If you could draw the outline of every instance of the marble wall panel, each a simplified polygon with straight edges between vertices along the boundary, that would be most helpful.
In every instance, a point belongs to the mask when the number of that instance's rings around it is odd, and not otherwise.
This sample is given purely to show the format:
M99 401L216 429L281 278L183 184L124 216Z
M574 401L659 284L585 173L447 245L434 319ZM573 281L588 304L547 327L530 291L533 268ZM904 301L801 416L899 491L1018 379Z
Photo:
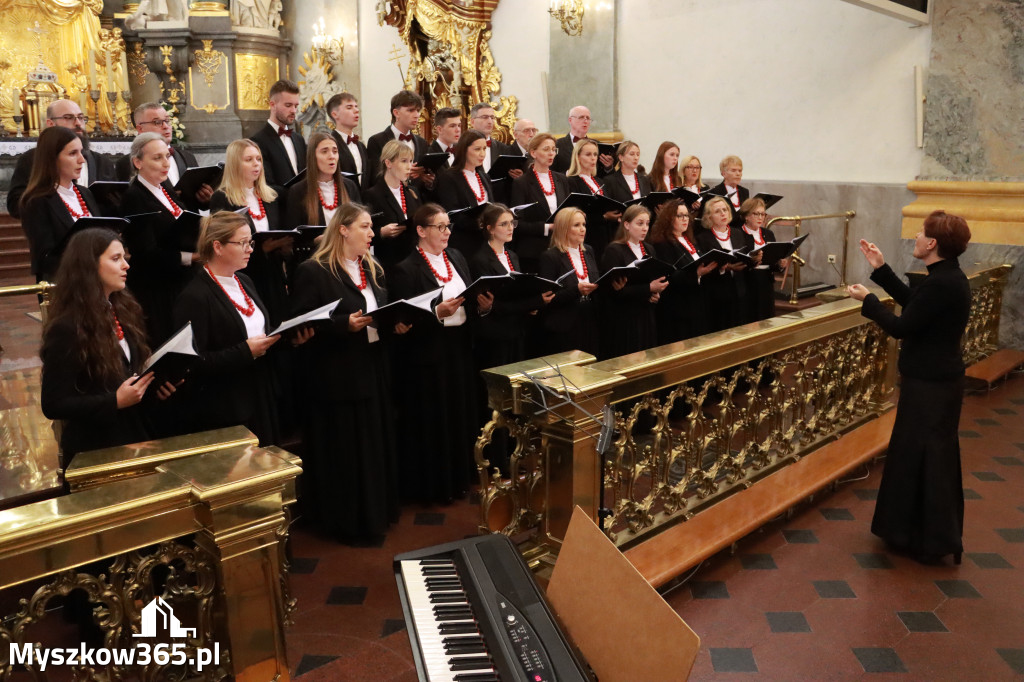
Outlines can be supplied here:
M614 4L609 8L590 8L584 15L584 28L581 36L567 36L557 21L550 20L550 46L548 78L548 114L551 132L560 135L568 134L568 113L571 107L584 104L590 109L593 119L591 133L617 131L618 121L616 70L616 12Z

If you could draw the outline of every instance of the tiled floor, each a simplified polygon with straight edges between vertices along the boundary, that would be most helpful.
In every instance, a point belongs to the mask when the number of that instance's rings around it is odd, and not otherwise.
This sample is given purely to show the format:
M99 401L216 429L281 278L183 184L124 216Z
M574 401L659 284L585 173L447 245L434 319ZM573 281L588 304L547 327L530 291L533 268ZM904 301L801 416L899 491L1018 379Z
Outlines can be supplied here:
M873 466L862 480L850 481L796 509L793 518L777 520L739 542L735 555L724 551L705 562L690 579L664 596L703 640L690 679L844 680L865 679L935 680L1024 680L1024 418L1024 377L1018 375L990 393L966 397L961 428L966 505L965 554L962 566L922 566L904 557L889 555L869 530L882 465ZM478 510L465 501L445 508L409 508L381 547L363 549L343 548L300 527L293 534L294 569L292 583L300 608L287 637L289 659L299 682L354 680L412 680L416 679L391 564L393 554L474 534Z

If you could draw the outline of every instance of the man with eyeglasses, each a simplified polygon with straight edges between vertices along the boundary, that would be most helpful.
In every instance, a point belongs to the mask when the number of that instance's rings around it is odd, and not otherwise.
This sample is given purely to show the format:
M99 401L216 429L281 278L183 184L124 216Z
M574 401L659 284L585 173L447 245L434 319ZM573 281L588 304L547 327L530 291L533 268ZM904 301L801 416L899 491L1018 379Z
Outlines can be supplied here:
M567 172L571 164L572 154L575 144L581 139L587 138L592 119L590 111L586 106L578 105L570 109L568 120L570 130L569 134L556 140L557 155L551 169L563 173ZM611 171L614 166L614 160L609 154L600 154L599 159L597 176L601 177Z
M493 140L491 136L495 127L497 118L496 113L492 105L486 102L479 102L472 107L470 113L470 124L471 128L483 134L487 143L487 151L483 165L484 171L490 171L492 163L499 155L514 154L513 150L503 143ZM522 171L517 169L509 172L509 176L513 179L521 175Z
M89 140L85 128L89 119L83 115L78 104L67 99L53 101L46 109L45 127L61 126L73 130L81 140L83 146L82 153L86 160L77 184L86 186L97 180L116 180L116 172L113 164L108 157L95 155L89 148ZM34 147L20 156L12 175L7 202L8 211L12 217L20 218L19 201L27 186L31 173L35 150Z
M524 156L528 156L528 150L530 142L534 136L538 133L538 129L536 125L532 120L526 119L518 119L515 124L513 132L516 143L512 147L511 153Z
M161 135L170 148L173 162L169 167L168 179L172 185L176 186L182 174L189 168L199 166L198 161L192 152L180 146L172 145L173 133L170 114L159 103L148 102L136 107L133 116L137 134L151 132ZM209 184L203 184L193 197L180 197L182 203L190 210L195 211L201 208L207 208L214 190ZM131 180L135 175L135 169L128 154L119 159L116 165L118 178L125 181Z

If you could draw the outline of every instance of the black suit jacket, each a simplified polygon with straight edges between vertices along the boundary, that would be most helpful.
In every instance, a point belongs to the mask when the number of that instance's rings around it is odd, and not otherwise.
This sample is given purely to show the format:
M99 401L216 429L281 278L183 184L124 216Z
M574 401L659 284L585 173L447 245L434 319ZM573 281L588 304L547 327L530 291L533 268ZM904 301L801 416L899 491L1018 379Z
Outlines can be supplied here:
M180 178L188 168L199 166L198 160L192 152L182 147L172 145L170 148L172 156ZM116 163L116 172L118 180L129 181L134 178L137 173L129 154L121 157ZM182 205L194 212L202 208L208 208L208 204L203 204L198 201L195 196L187 197L175 192Z
M568 286L557 291L554 298L544 309L541 314L542 325L546 332L561 335L579 326L579 318L582 312L579 307L582 300L577 286ZM540 254L538 274L547 279L556 280L575 268L568 254L553 247ZM584 245L583 250L584 260L587 266L588 278L591 283L596 282L600 273L597 259L593 250L589 245Z
M15 218L21 217L19 202L28 184L34 159L35 148L31 148L19 157L12 175L7 200L8 213ZM88 178L90 183L99 180L117 180L114 164L108 157L96 154L86 148L83 152L88 168Z
M307 379L314 395L330 399L364 399L376 395L376 377L379 370L374 364L382 361L382 356L373 352L387 338L388 330L378 330L382 339L371 345L366 327L356 333L348 330L348 319L353 312L367 309L363 294L340 266L336 275L319 262L308 260L298 267L292 287L291 298L291 314L297 315L341 299L331 320L318 326L312 339L298 350L305 356L306 366L310 368ZM367 281L379 308L388 302L387 284L384 275L379 273L375 282L368 267L363 265Z
M327 225L322 205L317 204L317 215L313 216L308 215L305 200L308 178L300 181L288 189L287 194L285 220L279 229L292 229L301 225ZM356 183L344 176L342 180L349 198L348 203L362 203L361 194Z
M46 327L41 352L42 365L40 402L44 415L51 420L64 420L60 441L65 468L74 455L81 451L145 441L152 437L145 415L147 400L126 409L117 409L116 391L121 382L140 370L144 362L138 341L125 329L125 337L131 353L131 362L122 356L122 374L106 385L89 376L79 354L80 344L77 321L69 315L54 320ZM146 396L155 394L155 389Z
M414 226L408 225L409 220L422 204L421 198L416 190L407 185L404 190L406 199L406 213L402 213L401 206L382 176L378 181L365 195L365 201L373 214L381 213L373 218L374 239L373 243L375 256L385 269L389 271L414 250L418 237ZM385 238L381 234L381 228L392 223L407 224L405 231L398 236Z
M210 429L242 424L253 430L263 444L273 443L277 436L276 417L267 418L265 405L270 404L269 358L254 358L247 344L247 330L238 311L217 282L204 270L198 270L177 299L174 306L174 321L177 328L191 321L194 337L194 344L201 360L186 384L180 399L193 415L193 428ZM264 333L269 329L269 315L253 283L246 275L238 273L238 282L264 316Z
M728 197L726 188L724 182L713 187L708 191L712 194ZM737 191L740 201L740 205L750 197L750 190L743 186L738 186ZM729 226L736 228L742 227L744 220L737 212Z
M634 185L628 183L620 171L616 170L602 178L602 188L608 197L624 203L633 199L632 188ZM648 195L651 191L651 184L649 178L637 169L635 177L639 178L640 194L641 197Z
M535 268L540 254L548 248L551 238L544 234L544 221L534 221L520 220L514 234L515 249L531 269ZM512 182L510 201L512 205L520 205L535 202L539 204L538 208L548 211L548 205L545 194L532 170L528 169L521 176ZM557 206L572 192L568 180L562 173L552 171Z
M357 169L352 152L338 131L332 131L332 135L337 143L339 154L339 166L342 172L356 174L358 177L352 178L363 193L373 186L375 178L379 169L373 166L367 148L361 139L355 142L359 154L362 172Z
M476 195L468 183L461 169L449 168L437 174L435 185L435 200L448 211L477 205ZM476 221L460 217L453 221L450 245L461 253L475 253L480 247L484 240ZM481 168L477 169L486 194L486 201L493 203L496 199L493 186L486 172Z
M557 155L552 165L552 169L566 174L571 165L572 154L574 146L572 142L571 135L566 135L556 140ZM602 177L609 173L611 169L604 166L598 160L597 169L597 176Z
M53 281L64 247L64 241L76 223L58 193L54 191L30 201L22 218L22 226L30 244L32 272L36 275L38 281ZM79 190L88 208L90 214L94 216L100 215L98 204L88 188L79 186Z
M746 292L746 275L744 271L722 272L720 268L712 271L701 279L701 288L707 304L708 331L717 331L742 324ZM703 229L695 234L696 247L701 254L712 249L723 250L710 229ZM742 230L730 227L730 240L733 250L740 248L745 244Z
M295 150L297 170L293 170L284 145L276 129L268 122L249 138L259 146L263 159L264 171L267 184L274 188L283 199L285 183L306 168L306 143L302 136L296 131L292 132L291 139Z
M446 150L442 146L438 140L434 140L429 144L427 151L428 154L433 154L446 153ZM450 167L450 161L453 159L449 159L449 165L440 168L439 170Z
M474 328L477 337L482 340L519 341L523 339L532 320L528 315L532 311L541 310L544 305L542 299L538 296L510 302L499 300L495 301L489 314L476 318ZM470 272L474 279L484 276L500 276L508 273L490 244L485 243L473 256L469 262ZM514 271L521 272L520 260L514 251L506 249Z
M384 146L390 141L396 139L392 130L391 124L384 130L371 136L367 143L367 150L373 171L373 175L371 179L371 184L375 184L377 176L380 172L380 156ZM428 144L425 139L417 134L412 133L414 146L414 161L418 163L427 152Z

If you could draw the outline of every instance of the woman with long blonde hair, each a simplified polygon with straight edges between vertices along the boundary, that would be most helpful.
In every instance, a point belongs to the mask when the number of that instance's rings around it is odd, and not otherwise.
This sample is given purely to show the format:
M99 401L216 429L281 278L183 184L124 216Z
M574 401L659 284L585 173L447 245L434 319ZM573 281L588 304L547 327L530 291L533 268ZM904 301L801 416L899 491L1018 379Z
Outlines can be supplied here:
M588 231L586 214L578 208L564 208L556 214L549 247L539 258L539 276L554 280L575 271L575 286L566 286L556 292L554 297L540 313L540 329L537 342L538 353L549 354L578 349L597 355L598 349L597 307L589 296L595 291L599 275L598 260L592 247L585 243Z
M303 423L308 510L322 530L341 543L365 545L382 539L390 524L397 521L399 511L394 417L390 399L390 371L385 346L392 330L374 328L369 313L389 302L384 271L369 252L373 236L372 220L367 207L353 203L339 206L314 254L297 268L291 291L292 313L297 315L341 299L332 316L301 351L302 385L306 397ZM404 334L409 328L399 324L393 331Z
M276 191L266 183L263 158L259 147L248 138L232 141L227 147L222 182L211 198L210 206L211 214L221 211L237 211L248 207L246 216L253 233L281 229L281 202ZM285 273L285 264L291 254L292 240L289 236L269 238L258 238L245 272L253 281L267 307L272 323L281 322L287 309L287 285Z

